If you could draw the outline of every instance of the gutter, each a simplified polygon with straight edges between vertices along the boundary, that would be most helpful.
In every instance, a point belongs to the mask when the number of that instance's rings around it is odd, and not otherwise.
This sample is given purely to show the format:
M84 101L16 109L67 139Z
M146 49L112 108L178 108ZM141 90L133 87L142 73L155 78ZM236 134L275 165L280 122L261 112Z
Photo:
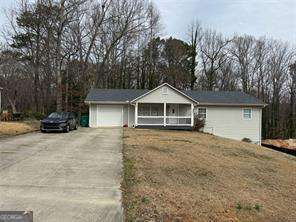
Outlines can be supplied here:
M122 104L120 105L125 104L129 104L129 101L124 102L120 101L83 101L87 104Z
M200 103L197 105L206 106L223 106L232 107L230 106L235 107L263 107L263 108L267 106L269 104L252 104L236 103L235 104L229 103Z
M219 106L236 107L261 107L263 108L267 106L269 104L253 104L235 103L236 104L228 103L198 103L194 106ZM120 101L83 101L87 104L121 104L119 105L129 104L134 105L133 101L124 101L126 102Z

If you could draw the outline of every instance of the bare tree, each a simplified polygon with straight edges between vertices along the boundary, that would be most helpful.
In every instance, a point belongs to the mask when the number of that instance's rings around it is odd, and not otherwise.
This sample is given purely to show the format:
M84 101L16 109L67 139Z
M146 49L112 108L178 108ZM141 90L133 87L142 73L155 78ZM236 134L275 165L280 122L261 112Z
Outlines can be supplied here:
M203 83L203 88L207 89L208 90L214 90L216 86L217 82L217 72L226 58L226 47L231 41L231 40L224 38L221 33L217 33L216 31L210 30L206 30L203 34L203 36L201 42L201 57L203 73L202 72L204 82Z
M202 38L202 29L199 23L198 22L191 24L189 36L190 38L189 44L190 48L189 54L190 62L190 89L193 90L197 79L197 70L196 70L198 63L198 53L199 49L198 48L200 44L200 42Z
M255 71L256 67L255 66L256 64L254 60L255 58L255 49L256 43L255 39L251 36L247 36L239 37L241 36L236 36L233 41L232 43L232 47L230 49L231 55L232 55L235 62L236 67L240 77L243 91L247 93L250 93L255 84Z
M267 62L270 81L271 101L271 107L270 128L270 132L269 137L275 137L281 134L279 125L280 121L280 102L283 94L283 90L286 82L288 78L289 66L292 63L293 55L288 46L288 45L275 41L270 41L270 48L271 50Z

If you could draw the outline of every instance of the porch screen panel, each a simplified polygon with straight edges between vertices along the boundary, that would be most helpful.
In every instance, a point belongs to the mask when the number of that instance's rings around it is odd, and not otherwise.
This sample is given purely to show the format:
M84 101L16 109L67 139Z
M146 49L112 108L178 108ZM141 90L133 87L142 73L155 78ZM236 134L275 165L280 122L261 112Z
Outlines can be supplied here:
M142 103L138 104L138 116L163 116L164 114L164 109L163 104L149 104Z
M164 109L163 104L151 104L151 116L163 116L164 114Z
M143 125L163 125L164 123L164 119L162 118L153 117L149 118L145 117L138 117L138 124Z
M150 104L144 104L140 103L139 105L138 103L138 116L150 116Z
M190 117L191 115L191 103L190 105L186 104L179 104L179 116L184 116L188 117L186 116Z

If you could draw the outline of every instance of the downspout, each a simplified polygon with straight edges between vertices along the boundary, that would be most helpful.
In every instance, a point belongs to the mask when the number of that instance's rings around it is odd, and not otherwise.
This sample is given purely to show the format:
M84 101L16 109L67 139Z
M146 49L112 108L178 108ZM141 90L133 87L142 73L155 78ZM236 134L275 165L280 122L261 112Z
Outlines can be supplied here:
M130 104L129 101L125 101L127 102L128 110L128 114L127 119L128 123L128 127L130 127L129 116L129 108Z
M1 96L2 96L1 93L3 88L0 87L0 121L1 123L1 118L2 108L1 103L2 105Z

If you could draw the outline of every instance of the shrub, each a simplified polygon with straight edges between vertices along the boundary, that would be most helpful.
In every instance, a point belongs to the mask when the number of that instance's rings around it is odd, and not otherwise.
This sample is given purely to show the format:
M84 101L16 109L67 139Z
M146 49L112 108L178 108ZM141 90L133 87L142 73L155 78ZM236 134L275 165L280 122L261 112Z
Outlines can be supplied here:
M36 112L28 111L29 112L25 112L24 115L25 118L40 120L46 117L46 115L40 112Z
M244 142L251 143L253 141L251 139L247 138L243 138L242 141Z
M201 119L196 116L194 119L193 131L200 131L205 125L205 120L203 119Z
M38 112L33 112L33 117L38 120L40 120L46 117L46 115L42 113Z

